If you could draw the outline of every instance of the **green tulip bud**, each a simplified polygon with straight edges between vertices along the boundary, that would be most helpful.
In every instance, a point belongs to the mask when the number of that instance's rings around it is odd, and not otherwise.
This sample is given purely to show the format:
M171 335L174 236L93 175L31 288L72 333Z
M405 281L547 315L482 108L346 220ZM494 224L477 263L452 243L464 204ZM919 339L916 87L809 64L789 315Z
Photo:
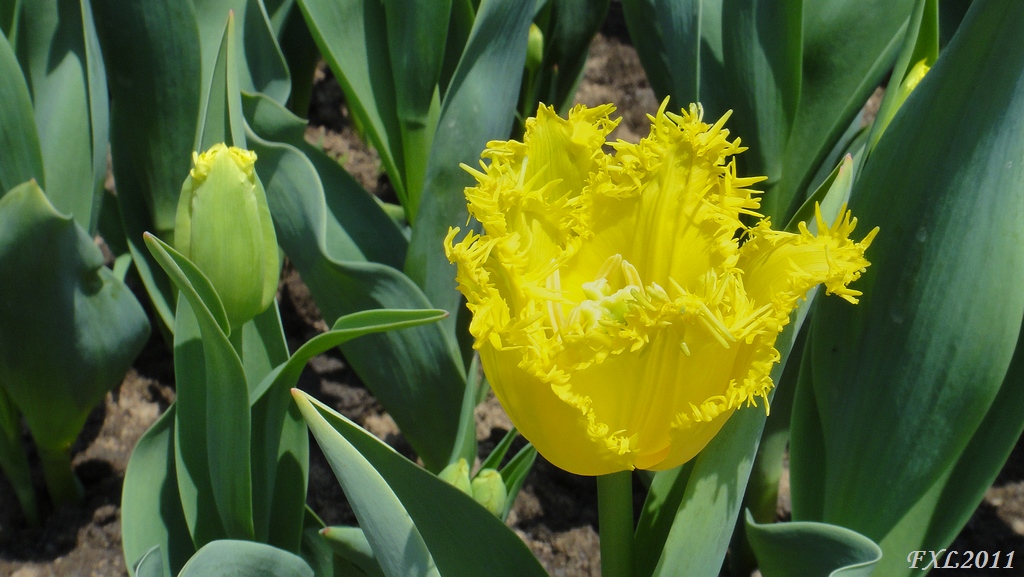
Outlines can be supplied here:
M174 238L175 248L193 263L207 276L220 298L232 329L236 329L269 307L276 293L280 266L277 242L264 188L254 169L256 153L220 143L201 154L193 153L193 168L183 185L177 209Z
M539 67L543 60L544 46L544 35L540 28L535 24L531 24L528 35L528 40L525 67L528 71L533 72Z
M507 489L499 472L494 469L481 469L472 482L472 495L475 500L499 518L503 515L507 499Z
M468 495L473 495L469 474L470 470L466 459L461 458L445 467L438 475L440 479L454 486Z

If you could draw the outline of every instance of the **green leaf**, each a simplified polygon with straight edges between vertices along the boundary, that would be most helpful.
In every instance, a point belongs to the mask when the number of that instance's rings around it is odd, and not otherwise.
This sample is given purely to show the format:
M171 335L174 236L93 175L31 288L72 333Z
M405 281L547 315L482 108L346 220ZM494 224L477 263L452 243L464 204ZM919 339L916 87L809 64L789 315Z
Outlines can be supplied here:
M468 496L412 463L368 433L314 399L297 390L293 394L310 428L339 478L377 559L386 575L406 574L413 567L425 573L431 569L449 577L488 575L496 577L507 576L547 575L522 541L509 528ZM401 521L403 529L387 524ZM384 540L389 534L394 542ZM434 570L430 559L437 564Z
M0 197L17 185L34 178L41 184L45 185L42 154L33 115L31 97L16 57L6 37L1 37L0 42L0 77L4 78L4 82L0 84L0 148L6 152L0 157Z
M174 355L177 396L175 439L176 472L185 516L197 548L222 537L254 538L250 457L250 415L247 386L243 367L225 332L180 263L187 260L156 237L147 234L145 241L151 252L180 291L176 317Z
M747 536L757 556L760 571L764 577L796 577L817 576L842 577L870 577L882 555L882 550L873 541L849 529L829 524L810 522L794 522L767 524L757 524L747 510L746 519Z
M145 313L128 288L103 266L103 256L89 235L69 217L57 213L34 181L13 188L0 201L0 333L0 382L24 416L39 449L49 452L68 451L93 408L121 379L149 337L149 324Z
M345 437L322 416L304 393L296 391L293 395L306 421L346 494L348 500L384 573L389 577L396 577L410 573L440 577L435 562L410 514L382 476L357 448L347 441Z
M204 85L202 104L203 108L196 136L196 152L203 152L218 143L223 143L241 148L247 148L242 118L240 89L239 85L240 57L236 42L236 29L234 12L229 11L212 68L209 85Z
M786 220L803 199L803 195L818 167L891 66L907 26L914 0L833 0L825 2L807 2L803 11L803 80L801 84L799 104L784 155L781 179L765 191L761 212L777 220Z
M848 203L854 180L854 162L851 156L847 155L843 159L815 191L808 198L794 214L784 229L788 232L797 233L801 222L806 223L809 230L817 231L816 211L820 210L823 216L828 214L833 219L826 224L832 224L835 218L841 216L841 209Z
M105 176L109 126L107 80L101 59L89 1L39 0L22 4L18 35L18 53L31 94L46 178L45 183L47 194L58 211L71 215L89 233L95 232Z
M623 0L622 5L626 24L655 94L661 99L671 94L678 106L699 101L700 85L702 9L706 9L701 0Z
M862 222L882 229L867 256L873 263L857 287L865 293L855 308L826 299L814 313L811 373L814 405L797 402L800 408L817 414L794 418L792 460L825 461L819 475L793 475L793 491L822 496L820 502L794 503L794 516L845 526L880 541L957 460L980 427L1004 381L1018 336L1024 307L1024 251L1016 240L1024 213L1020 184L1024 178L1024 129L1011 119L1024 118L1024 95L1017 88L1024 73L1024 49L1016 39L1024 32L1024 5L976 1L956 38L890 124L855 185L852 202ZM949 115L949 111L968 109L976 111L969 119Z
M231 50L237 54L237 77L241 90L263 93L283 105L287 101L291 86L291 80L286 63L271 22L261 0L192 0L199 28L202 51L203 86L208 87L214 84L224 33L224 23L231 15L237 24L231 44ZM204 97L210 93L208 88L203 91Z
M142 2L123 0L92 0L110 86L111 104L111 151L113 171L117 186L117 200L132 258L163 325L169 328L174 326L173 299L171 284L142 244L142 232L151 231L170 241L181 186L189 171L199 108L201 72L198 29L192 3L178 0L149 0Z
M283 364L275 368L251 394L250 398L253 403L267 391L273 389L289 390L296 384L303 368L312 358L356 338L374 333L412 327L437 321L445 317L448 313L438 310L392 310L378 309L355 313L339 318L332 329L313 338L305 343Z
M535 100L526 111L532 115L539 101L554 106L561 114L565 114L572 101L586 62L590 44L594 36L605 20L610 4L610 0L551 0L548 4L551 9L551 22L545 35L545 41L542 85L538 88Z
M309 287L325 318L336 318L353 312L376 309L432 309L424 294L406 277L392 266L366 261L367 257L380 255L381 249L370 246L379 239L401 247L401 242L388 235L389 229L399 234L385 213L359 188L324 190L314 164L293 145L265 141L260 134L282 132L291 114L264 99L246 108L255 129L248 138L260 157L255 168L265 186L279 241ZM379 399L430 470L439 470L446 465L455 441L465 379L456 349L438 324L363 338L346 344L342 349L358 375ZM385 222L379 236L352 237L349 232L373 235L367 224ZM344 183L349 181L333 173L323 182ZM366 212L347 211L342 200L354 200L353 206ZM325 191L336 197L329 203L325 197ZM362 225L349 226L362 218Z
M511 128L525 60L527 35L535 4L530 0L484 0L481 4L462 58L446 93L426 175L423 199L414 227L404 271L422 290L433 306L447 311L453 315L445 324L446 335L454 342L456 316L460 311L460 296L453 283L454 267L447 261L442 246L450 226L465 226L468 215L463 189L474 181L460 166L460 162L475 167L488 140L507 138ZM455 342L448 344L456 350Z
M356 566L368 577L385 577L383 573L363 530L356 527L332 526L321 530L320 534L336 554L346 559Z
M132 574L138 577L164 577L165 573L162 561L162 555L159 546L153 546L137 563L133 569Z
M731 119L732 132L739 135L750 150L738 159L747 174L766 175L770 184L780 180L782 172L782 158L797 111L801 92L803 56L803 0L724 0L722 8L722 35L724 63L727 74L725 81L730 96L729 105L736 113ZM676 106L686 106L685 102L675 102Z
M121 501L122 544L125 561L129 568L147 558L147 564L154 563L151 552L158 547L161 576L177 574L195 551L181 504L175 470L174 428L176 407L172 405L141 437L132 452L124 477ZM135 571L134 577L149 577L146 573Z
M303 153L314 167L320 183L311 186L322 188L324 199L320 201L311 200L310 210L327 215L327 219L313 218L308 222L278 214L279 229L285 226L295 235L303 234L302 250L290 256L294 259L310 260L317 254L317 247L322 243L325 251L341 260L366 260L383 264L399 269L404 263L408 242L401 230L385 212L375 198L332 158L305 140L306 122L263 95L243 95L244 112L250 128L263 141L287 144ZM309 174L311 184L314 177Z
M917 0L900 54L894 66L889 84L892 88L886 90L871 129L870 146L875 146L902 102L898 101L902 93L901 86L912 67L922 61L929 67L934 65L939 53L939 17L937 0Z
M178 577L235 577L241 575L248 577L313 577L313 572L302 558L296 555L265 544L247 541L225 540L218 540L205 545L192 557L179 573Z
M344 92L350 110L364 128L371 142L380 154L382 164L403 206L407 206L407 196L403 169L404 165L401 134L397 112L396 93L387 40L384 4L376 0L357 0L341 3L328 0L298 0L310 31L321 53L338 80Z
M288 393L288 387L281 387L263 394L257 392L258 386L273 372L274 368L288 361L289 355L276 300L272 306L242 327L242 356L251 407L251 455L254 529L257 540L291 552L299 552L304 520L304 506L308 481L308 438L303 421Z
M384 4L387 26L387 41L396 94L396 112L402 137L403 175L408 203L406 209L410 222L415 221L432 141L437 124L440 101L437 86L441 72L452 0L436 0L429 2L414 0L386 0Z
M39 515L28 460L22 445L21 433L22 423L20 413L11 400L0 382L0 469L13 487L24 515L31 526L39 526Z

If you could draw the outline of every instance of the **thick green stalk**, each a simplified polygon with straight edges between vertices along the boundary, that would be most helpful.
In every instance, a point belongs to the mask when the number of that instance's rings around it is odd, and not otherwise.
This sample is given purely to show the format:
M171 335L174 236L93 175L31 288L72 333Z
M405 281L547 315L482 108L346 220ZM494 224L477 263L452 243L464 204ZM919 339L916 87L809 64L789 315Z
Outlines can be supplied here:
M632 476L631 470L597 476L598 491L599 525L602 577L630 577L632 570L632 552L634 529L633 525Z

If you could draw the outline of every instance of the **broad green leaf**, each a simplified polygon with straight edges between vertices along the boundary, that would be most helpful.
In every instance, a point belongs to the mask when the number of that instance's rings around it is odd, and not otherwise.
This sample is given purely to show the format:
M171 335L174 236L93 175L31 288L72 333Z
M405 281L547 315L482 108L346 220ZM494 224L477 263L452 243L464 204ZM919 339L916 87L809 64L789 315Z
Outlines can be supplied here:
M129 568L152 555L151 551L158 546L161 570L158 575L176 575L195 551L181 504L175 470L174 428L176 407L172 404L139 440L130 457L124 479L121 501L122 544L125 560ZM133 577L150 577L145 573L135 572Z
M232 50L238 54L237 77L241 90L263 93L283 105L288 99L291 86L291 79L272 23L261 0L192 0L199 28L202 51L202 60L204 96L209 94L208 87L213 85L224 32L224 23L232 14L237 26L232 41Z
M827 299L814 311L811 374L817 418L794 418L792 459L825 461L820 475L793 475L793 491L822 496L822 502L793 505L800 518L841 524L879 541L956 461L982 423L1002 385L1018 336L1024 305L1024 252L1015 240L1024 211L1020 182L1024 181L1024 135L1020 123L1006 120L1024 117L1024 94L1017 89L1024 74L1024 47L1016 40L1024 31L1024 4L976 1L957 36L887 128L855 186L851 200L861 221L882 230L866 256L873 264L857 286L865 293L855 308ZM949 111L967 109L975 111L968 119L950 115ZM823 449L823 453L800 453L800 445ZM852 426L861 433L849 435Z
M796 522L757 524L747 510L746 528L749 541L757 556L760 572L765 577L806 577L810 576L835 577L869 577L882 557L882 550L871 540L853 531L839 526L812 522Z
M394 259L371 245L376 242L403 249L401 234L380 207L349 179L339 176L340 168L325 169L323 182L336 183L341 188L325 191L315 165L292 144L266 141L262 135L294 133L286 142L301 138L301 127L285 130L294 116L263 98L245 110L251 122L249 140L260 158L255 167L266 189L280 244L300 272L325 318L336 318L358 311L377 309L433 309L418 287L400 272L388 265L367 261L368 257ZM430 470L440 470L446 464L454 444L465 381L464 373L454 348L438 324L361 338L342 347L355 371L392 416ZM383 223L376 237L369 227L369 223ZM335 198L328 203L324 192L329 192ZM349 201L360 213L345 206Z
M235 577L241 575L248 577L313 577L313 572L302 558L296 555L269 545L249 541L219 540L210 543L199 549L182 569L177 577Z
M198 548L218 538L239 537L250 539L254 537L250 459L250 415L247 386L242 364L223 329L179 263L187 260L156 237L147 234L145 243L180 291L176 315L174 352L177 398L175 453L179 490L189 530Z
M282 28L276 23L276 18L284 9L271 13L271 22L275 29L292 82L288 108L297 114L304 115L308 114L313 89L315 72L321 57L317 46L307 26L301 11L294 0L281 0L283 6L289 6Z
M233 12L229 11L222 32L221 41L213 64L209 84L202 87L204 96L201 101L203 108L196 134L196 152L203 152L218 143L224 143L241 148L247 148L242 117L239 79L241 58L236 42L236 20Z
M288 391L297 383L302 370L312 358L356 338L374 333L412 327L437 321L445 317L447 313L437 310L394 310L377 309L350 314L338 319L331 330L316 336L305 343L283 364L276 367L250 395L250 401L254 403L268 390L277 389Z
M1024 412L1024 341L1018 339L1017 348L1003 384L984 419L957 461L944 485L929 523L924 542L946 545L952 541L974 512L1005 463L1024 429L1024 421L1021 417Z
M634 574L639 577L646 577L653 574L673 524L676 512L682 503L695 460L691 460L681 466L654 474L649 486L649 490L642 509L634 536Z
M57 212L34 181L14 187L0 201L0 294L4 295L0 303L0 381L26 421L41 452L68 452L93 407L119 382L149 337L149 324L145 313L128 288L103 266L103 256L87 232L70 218Z
M803 195L818 167L891 66L901 43L915 0L832 0L805 3L803 14L803 79L801 84L799 104L784 155L782 177L774 186L767 187L760 212L777 220L787 219L803 199Z
M889 85L885 93L871 129L870 146L875 146L902 102L897 101L902 91L901 86L909 71L919 62L923 62L929 67L934 65L939 53L939 25L938 0L917 0L899 56L894 66Z
M0 148L6 152L0 157L0 197L16 186L34 178L41 185L45 185L42 154L33 115L31 97L16 57L5 36L0 41L0 76L5 79L0 85Z
M454 341L456 316L460 311L460 296L453 283L454 267L446 259L442 245L450 226L465 226L468 215L463 189L474 181L460 166L460 162L477 167L481 153L489 140L507 138L511 128L524 65L527 35L534 7L531 0L484 0L481 4L464 52L445 97L427 171L423 199L414 227L404 271L423 291L433 306L448 311L453 316L444 323L450 346L458 358L458 348Z
M317 402L295 389L293 395L307 423L340 483L352 508L364 531L368 542L385 575L395 577L411 574L439 577L438 568L416 524L402 502L371 462L337 430L338 426L332 426L312 403Z
M403 206L408 202L403 173L404 161L394 82L388 47L384 4L376 0L356 0L348 2L336 2L332 0L297 0L321 53L338 80L346 96L346 104L365 130L369 139L380 155L382 164Z
M314 218L306 225L278 215L277 220L286 220L285 225L299 229L308 238L304 241L302 253L291 257L308 260L306 253L314 255L322 237L327 252L342 260L368 260L400 269L404 263L408 242L400 229L384 211L374 197L334 160L305 140L306 122L263 95L243 95L244 114L249 126L262 140L287 144L303 153L315 168L324 196L323 200L308 209L326 215L326 219Z
M21 430L22 426L21 415L0 383L0 470L6 477L14 490L22 511L31 526L39 526L39 514L28 461L22 442Z
M440 78L452 0L436 0L429 2L414 0L386 0L384 4L387 26L387 42L394 81L396 113L402 138L403 174L408 202L406 208L410 223L415 220L440 105L437 83Z
M881 540L880 545L886 551L902 551L939 550L949 545L972 516L1009 456L1024 428L1024 420L1020 416L1024 410L1024 343L1018 340L1016 350L1002 387L980 426L959 458L913 506ZM904 559L894 555L884 556L878 565L877 574L888 576L912 575L916 573Z
M652 87L659 99L671 95L679 108L700 99L701 35L703 2L699 0L623 0L622 5L626 24Z
M779 180L782 173L782 158L797 111L801 92L803 56L803 0L724 0L722 7L722 35L724 64L727 75L725 84L731 97L728 103L735 113L731 120L731 132L740 136L750 150L738 159L746 173L768 176L767 186ZM676 106L687 106L685 102L675 102Z
M517 536L493 515L465 494L417 466L353 423L300 391L292 392L310 428L338 476L378 561L387 576L394 575L388 557L405 555L408 560L424 559L417 548L423 542L436 565L436 570L446 577L476 576L480 575L525 577L546 574L536 559ZM384 513L391 515L405 513L414 525L409 532L394 537L400 541L391 548L381 547L381 540L373 533L379 529L368 527L368 521L382 522ZM412 565L419 570L427 573L429 565ZM398 560L399 566L412 569ZM407 538L413 545L405 545ZM362 474L356 478L356 469ZM414 541L420 535L423 541Z
M18 16L20 13L20 8L21 0L4 0L0 2L0 31L9 39L15 39L17 35Z
M825 221L830 226L836 218L841 217L841 210L848 204L855 176L854 171L855 163L850 155L846 155L843 159L815 191L808 198L794 214L785 227L786 232L797 233L801 222L805 223L811 231L818 231L816 215L819 210L823 216L828 215L832 217L832 221Z
M149 0L142 2L127 0L92 0L110 86L111 104L111 151L113 171L117 186L117 200L132 258L164 327L173 328L174 308L171 284L142 243L142 233L150 230L169 242L173 231L177 202L182 184L189 172L199 108L201 72L198 29L192 3L178 0Z
M301 554L313 570L315 577L366 577L367 573L344 557L335 553L330 543L321 535L321 531L325 530L325 526L322 520L306 506L305 511L305 522L302 537L302 543ZM376 574L369 574L373 577L382 576L378 565Z
M367 577L385 577L383 573L363 530L356 527L332 526L319 531L323 538L336 554L346 559L358 567Z
M304 518L304 506L308 481L308 435L302 420L288 393L290 386L260 394L255 390L272 372L275 367L289 361L288 349L276 300L272 306L242 327L242 356L251 407L251 459L253 491L253 514L256 539L285 550L298 553L300 547Z
M133 574L137 577L165 577L164 568L162 564L162 555L159 547L155 546L142 557L134 569Z
M86 231L94 232L106 173L106 161L109 127L107 81L97 42L89 1L36 0L22 4L17 50L31 94L46 178L45 183L48 196L59 212L72 215Z
M541 25L535 17L535 23L544 27L544 50L543 61L536 80L526 86L526 96L521 113L524 118L534 114L538 103L552 105L562 115L566 114L571 104L579 82L582 77L591 41L605 19L610 5L609 0L550 0L546 5L546 22Z

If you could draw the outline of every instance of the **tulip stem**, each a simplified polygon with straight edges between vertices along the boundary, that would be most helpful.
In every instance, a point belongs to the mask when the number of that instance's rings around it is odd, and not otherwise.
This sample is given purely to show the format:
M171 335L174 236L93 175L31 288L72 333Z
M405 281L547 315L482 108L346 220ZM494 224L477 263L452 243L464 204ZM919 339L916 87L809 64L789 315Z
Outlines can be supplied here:
M634 529L633 522L632 479L632 470L597 476L601 564L603 577L629 577L632 573L632 553Z

